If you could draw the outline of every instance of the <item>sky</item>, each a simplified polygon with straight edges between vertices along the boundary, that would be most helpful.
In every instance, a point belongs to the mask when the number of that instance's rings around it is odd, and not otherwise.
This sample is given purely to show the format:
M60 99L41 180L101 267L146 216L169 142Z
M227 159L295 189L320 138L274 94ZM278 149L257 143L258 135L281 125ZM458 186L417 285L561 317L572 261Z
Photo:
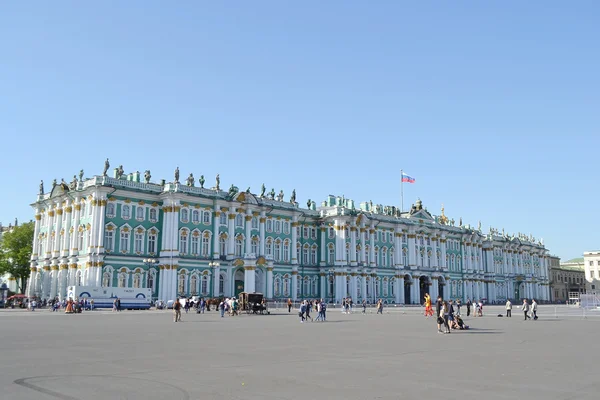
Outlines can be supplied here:
M438 214L443 203L446 216L476 226L480 220L486 233L490 226L511 233L523 232L543 239L550 252L566 260L600 248L598 174L600 139L600 3L593 1L416 2L342 0L322 2L253 1L249 2L146 1L60 2L4 2L0 7L0 132L2 136L0 218L3 224L31 219L40 180L49 188L53 179L69 181L83 168L86 177L101 174L107 156L113 168L122 164L126 173L150 169L154 180L172 180L177 165L183 177L204 175L209 187L219 172L222 187L236 186L258 192L262 183L288 196L294 188L301 206L310 198L320 203L330 194L387 205L400 205L400 170L417 179L415 184L404 184L404 209L420 198L431 213Z

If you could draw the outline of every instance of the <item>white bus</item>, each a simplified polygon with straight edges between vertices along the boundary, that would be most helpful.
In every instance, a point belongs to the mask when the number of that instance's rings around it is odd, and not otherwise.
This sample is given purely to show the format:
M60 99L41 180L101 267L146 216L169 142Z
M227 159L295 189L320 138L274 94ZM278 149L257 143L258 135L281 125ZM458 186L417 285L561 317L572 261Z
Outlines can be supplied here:
M122 309L149 309L151 305L152 289L148 288L130 288L108 287L76 286L69 286L67 289L67 297L74 300L79 299L86 298L94 300L94 308L112 308L115 299L120 299Z

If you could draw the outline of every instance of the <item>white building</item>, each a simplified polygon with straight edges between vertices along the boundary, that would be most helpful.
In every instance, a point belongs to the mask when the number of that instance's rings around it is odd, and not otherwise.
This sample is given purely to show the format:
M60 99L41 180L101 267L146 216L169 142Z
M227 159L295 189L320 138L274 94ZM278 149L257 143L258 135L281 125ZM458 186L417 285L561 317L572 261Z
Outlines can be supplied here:
M584 264L585 268L586 288L588 293L600 293L600 251L592 251L588 252L584 252Z

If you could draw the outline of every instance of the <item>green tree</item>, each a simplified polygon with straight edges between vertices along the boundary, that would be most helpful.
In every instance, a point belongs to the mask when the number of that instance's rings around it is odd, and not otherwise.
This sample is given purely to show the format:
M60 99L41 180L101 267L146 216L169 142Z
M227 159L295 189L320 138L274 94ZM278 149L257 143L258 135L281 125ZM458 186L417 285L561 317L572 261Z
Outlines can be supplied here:
M27 281L30 275L30 262L32 249L34 230L34 223L30 222L14 227L12 231L3 234L0 244L0 275L9 274L17 280L17 291L24 293Z

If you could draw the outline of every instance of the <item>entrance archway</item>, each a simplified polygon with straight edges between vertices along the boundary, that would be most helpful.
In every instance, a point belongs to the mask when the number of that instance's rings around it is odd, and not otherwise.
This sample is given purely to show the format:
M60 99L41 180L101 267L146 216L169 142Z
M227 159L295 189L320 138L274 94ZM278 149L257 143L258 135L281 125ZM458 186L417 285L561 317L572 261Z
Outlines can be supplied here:
M244 290L244 270L242 269L238 269L234 274L234 288L233 292L235 297L239 297L239 293L243 292Z
M405 275L404 278L404 303L407 304L411 304L411 281L412 279L410 275Z
M424 303L425 294L429 292L429 278L426 276L421 276L419 279L419 285L420 289L419 294L420 292L420 299L419 297L418 302L420 305L423 301Z

